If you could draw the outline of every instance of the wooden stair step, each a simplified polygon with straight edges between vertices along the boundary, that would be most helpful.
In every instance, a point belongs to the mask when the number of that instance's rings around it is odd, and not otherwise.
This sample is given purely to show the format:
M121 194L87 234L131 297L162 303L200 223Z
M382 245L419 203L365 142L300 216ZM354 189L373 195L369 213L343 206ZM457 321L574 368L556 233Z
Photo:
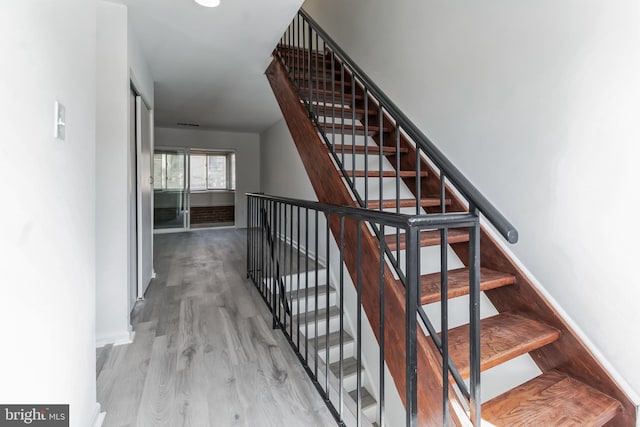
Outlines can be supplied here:
M494 398L482 405L482 418L497 427L508 426L512 427L523 426L602 426L615 417L622 407L619 402L589 386L557 370L552 370Z
M340 345L340 331L336 331L329 334L328 339L329 349ZM318 346L316 350L321 351L326 348L327 339L327 335L321 335L317 337L317 342ZM343 345L353 342L353 337L345 331L343 333ZM312 346L316 345L316 337L310 337L309 341Z
M440 244L440 230L430 230L428 231L424 231L420 233L420 241L421 247L435 246ZM448 244L468 242L469 240L469 232L465 229L449 229L448 234ZM398 249L397 234L390 234L385 236L385 242L391 251ZM400 249L402 250L406 249L406 236L404 233L400 233L399 238Z
M342 78L341 69L334 67L333 73L329 66L328 70L320 68L311 70L311 77L319 77L324 75L325 78L332 79L336 82L336 87L341 87L342 82ZM288 64L290 76L296 80L302 81L307 79L310 75L308 68L305 67L301 68L297 68L295 64ZM346 87L351 75L346 71L344 71L344 82Z
M298 290L287 291L285 295L288 300L295 301L299 299L304 301L305 297L305 290L309 299L315 297L316 291L316 286L311 286L308 288L302 288ZM330 294L335 292L334 288L330 288L326 285L317 285L318 293L319 297L326 295L328 290Z
M364 178L362 177L375 178L380 177L380 173L379 170L371 170L367 171L363 170L356 170L354 175L353 171L347 171L348 177ZM405 178L411 178L416 176L416 171L397 171L393 170L391 171L382 171L382 177L389 178L393 178L398 176ZM425 171L420 171L420 177L427 177L427 172Z
M343 375L343 379L353 376L357 374L357 361L354 357L350 357L343 360L342 367ZM330 368L331 372L339 379L340 375L340 362L339 361L331 363ZM361 364L361 372L364 372L364 368Z
M469 294L469 268L461 268L448 271L448 297L449 299ZM421 300L422 304L430 304L441 300L441 272L421 276ZM514 284L516 279L514 275L497 271L491 270L487 268L480 268L480 290L483 291L509 285Z
M486 370L519 356L537 349L557 340L560 335L560 331L543 323L510 313L501 313L480 321L480 339L481 371ZM469 323L449 330L449 355L463 378L468 378L470 374L469 355Z
M329 319L340 316L340 309L334 305L329 308ZM304 313L300 313L300 315L294 314L293 318L293 322L299 324L304 325L305 319ZM318 310L317 315L319 321L326 320L327 316L326 304L325 307ZM311 323L315 322L315 310L307 313L306 323ZM313 294L315 296L315 290ZM300 297L303 298L303 296Z
M365 115L365 108L359 108L353 109L349 106L315 104L313 107L314 112L319 116L324 117L329 117L342 118L343 114L345 119L352 119L355 111L355 118L358 120L364 119ZM366 113L370 117L369 121L378 114L376 109L369 108ZM327 128L333 125L327 120ZM331 100L327 100L328 104ZM321 118L322 123L324 122Z
M340 91L343 85L340 79L334 78L336 77L332 78L326 74L330 74L330 69L326 71L319 69L317 77L314 72L310 75L307 73L299 77L298 80L302 81L302 88L303 88L308 90L309 86L308 82L310 77L313 83L311 87L315 87L323 89L331 90ZM351 81L344 81L344 88L349 88L350 93Z
M345 154L352 154L355 149L356 155L357 154L363 154L367 153L370 155L378 155L380 150L379 146L370 146L365 150L365 145L355 145L355 147L351 144L334 144L334 149L337 153L341 153L344 148ZM405 153L409 152L407 148L400 148L399 151L395 147L383 146L382 150L384 155L394 155L396 152ZM330 127L329 125L326 127Z
M342 93L337 91L326 90L313 88L311 91L313 100L317 100L329 102L335 99L336 103L340 103L343 99L350 101L354 99L354 95L349 92ZM301 95L304 99L308 99L309 95L309 90L303 88L299 90ZM360 94L355 94L355 99L360 100L364 99L364 95Z
M382 202L382 208L387 209L399 207L416 207L417 203L416 199L401 199L398 201L394 199L384 200ZM439 197L430 197L428 198L422 198L420 201L420 207L436 207L440 206L441 202ZM370 209L379 209L381 204L379 200L371 200L373 201L368 201L367 206ZM451 203L451 199L445 199L445 205L449 205Z
M355 133L357 135L363 135L374 136L380 133L380 127L376 125L368 125L365 129L365 126L361 125L354 125L346 123L345 124L339 123L335 123L324 127L325 133L332 133L335 129L335 134L339 134L352 135ZM381 129L383 133L389 133L392 129L388 127L385 127Z
M378 405L375 399L368 391L368 390L361 386L361 407L363 411L373 406ZM357 390L349 391L349 395L350 395L354 402L357 402Z

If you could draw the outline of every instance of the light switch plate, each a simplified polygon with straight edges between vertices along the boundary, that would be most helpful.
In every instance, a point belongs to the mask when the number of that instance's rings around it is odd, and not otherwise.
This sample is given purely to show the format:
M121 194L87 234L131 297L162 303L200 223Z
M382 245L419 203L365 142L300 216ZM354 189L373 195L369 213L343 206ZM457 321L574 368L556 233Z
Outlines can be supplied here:
M54 110L55 110L54 117L54 138L61 140L65 140L66 132L66 113L65 106L58 101L55 101L55 105Z

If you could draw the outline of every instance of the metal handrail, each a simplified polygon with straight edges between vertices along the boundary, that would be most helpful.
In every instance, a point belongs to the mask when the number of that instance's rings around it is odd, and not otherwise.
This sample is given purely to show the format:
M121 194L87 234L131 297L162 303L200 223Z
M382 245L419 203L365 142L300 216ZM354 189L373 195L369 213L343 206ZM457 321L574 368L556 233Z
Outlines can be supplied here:
M383 107L422 150L426 152L439 169L446 175L457 190L466 198L469 203L477 208L483 215L509 243L516 243L518 239L518 231L502 214L461 172L431 141L390 99L355 62L320 26L303 8L298 12L306 19L311 28L321 36L323 40L341 59L361 82L365 84L368 92L372 94Z
M469 276L471 305L477 308L479 299L479 219L475 212L460 212L408 215L356 207L334 205L311 201L247 192L247 277L251 278L272 313L273 327L281 329L339 426L345 426L345 405L343 393L344 299L344 269L349 267L356 289L358 313L353 333L358 353L355 357L358 363L355 411L356 425L361 426L362 397L361 392L361 340L363 276L362 269L363 234L367 223L373 230L380 229L384 235L385 227L404 230L406 238L406 256L403 261L406 271L404 305L406 309L404 323L406 352L405 393L406 425L414 427L418 422L417 377L418 319L421 319L442 357L443 380L443 421L448 419L449 384L446 378L452 376L459 390L469 402L474 424L480 426L479 371L479 312L473 308L470 316L471 346L471 390L468 390L459 372L448 353L447 317L446 312L441 319L444 328L440 338L420 303L420 280L421 276L419 234L425 230L438 230L446 236L449 228L468 228L470 237ZM323 339L324 349L318 346L318 320L325 322L324 336L329 337L330 311L328 296L321 307L318 303L318 238L326 238L325 261L326 277L330 277L329 271L339 270L340 357L326 362L340 363L332 398L329 371L319 365L317 350L329 352L329 339ZM378 266L367 271L377 271L379 287L379 395L382 400L378 417L379 425L384 425L385 325L385 267L391 259L385 255L387 243L380 238ZM356 222L357 237L351 236L353 247L345 247L345 223L347 219ZM441 255L442 293L447 294L446 264L448 255L445 250ZM281 259L290 276L295 270L298 284L294 289L293 275L289 280L289 292L282 278ZM330 230L333 234L339 253L339 261L332 261L329 239ZM345 251L349 251L356 263L346 267ZM315 234L315 250L309 247L309 233ZM309 337L307 326L311 323L314 337ZM300 273L304 273L306 284L302 289ZM304 297L304 319L300 308L300 301ZM319 214L327 218L320 226ZM388 321L396 324L402 319L394 318ZM315 282L308 279L315 270ZM302 323L306 326L301 338L300 332ZM292 310L294 297L297 314ZM308 305L310 296L315 307ZM316 353L309 354L310 345ZM368 283L377 283L369 277ZM310 254L315 258L309 263Z

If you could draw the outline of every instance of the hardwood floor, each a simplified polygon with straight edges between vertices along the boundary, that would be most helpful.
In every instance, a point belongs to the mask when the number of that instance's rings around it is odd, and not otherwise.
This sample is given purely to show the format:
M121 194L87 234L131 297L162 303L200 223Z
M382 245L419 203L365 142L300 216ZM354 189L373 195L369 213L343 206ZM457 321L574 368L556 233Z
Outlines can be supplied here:
M272 329L267 309L245 274L245 230L227 229L160 235L155 236L155 267L157 275L149 287L145 300L136 305L132 318L136 335L133 343L116 347L106 346L97 350L97 386L98 400L106 414L104 427L164 426L333 426L335 422L281 333Z

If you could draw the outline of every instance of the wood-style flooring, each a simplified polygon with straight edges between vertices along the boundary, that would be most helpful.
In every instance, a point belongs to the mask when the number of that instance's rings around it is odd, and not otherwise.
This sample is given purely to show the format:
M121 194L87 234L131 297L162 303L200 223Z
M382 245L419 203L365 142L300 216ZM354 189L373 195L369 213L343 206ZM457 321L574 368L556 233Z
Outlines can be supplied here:
M244 230L227 229L156 235L154 264L157 275L149 287L145 300L137 303L131 318L136 333L133 343L116 347L107 346L97 349L97 386L98 400L106 414L104 427L163 426L333 426L335 422L281 333L272 329L268 310L246 276L246 235Z

